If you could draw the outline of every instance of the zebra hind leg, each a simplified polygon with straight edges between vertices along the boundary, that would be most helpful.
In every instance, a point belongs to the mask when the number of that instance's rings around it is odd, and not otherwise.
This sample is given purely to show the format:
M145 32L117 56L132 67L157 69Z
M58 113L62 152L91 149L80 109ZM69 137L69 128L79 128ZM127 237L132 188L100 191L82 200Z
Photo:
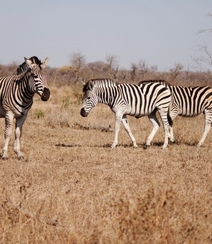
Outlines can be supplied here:
M173 144L175 141L173 130L173 127L171 126L169 126L168 137Z
M165 149L168 145L168 141L170 130L172 134L173 133L172 126L172 121L171 117L170 117L167 109L166 108L162 108L158 110L162 121L163 123L164 132L165 134L164 143L162 147L162 149Z
M168 137L170 140L170 142L174 143L175 141L173 129L173 122L174 118L178 115L177 114L176 112L173 116L173 113L171 117L169 112L168 111L168 116L167 117L169 125L168 132Z
M198 147L202 146L202 145L204 142L206 138L208 133L209 133L211 127L212 117L212 111L210 111L206 110L205 113L205 121L204 132L202 136L202 137L197 145Z
M156 112L155 111L149 115L148 116L149 120L152 122L153 128L150 134L147 139L146 144L144 147L145 150L149 145L150 147L150 144L155 135L158 130L160 126L160 124L156 116Z

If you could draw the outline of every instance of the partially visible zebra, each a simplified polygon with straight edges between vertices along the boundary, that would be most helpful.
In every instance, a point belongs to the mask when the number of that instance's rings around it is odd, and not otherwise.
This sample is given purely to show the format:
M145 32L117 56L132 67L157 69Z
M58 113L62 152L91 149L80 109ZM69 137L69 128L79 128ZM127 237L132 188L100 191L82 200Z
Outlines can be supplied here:
M177 86L170 86L172 94L172 99L170 113L172 120L174 120L177 115L188 117L196 116L202 113L204 113L205 118L205 122L204 131L202 136L197 146L201 146L205 140L206 137L210 129L212 121L212 88L208 86L187 87ZM171 125L170 130L170 134L169 136L171 141L173 142L175 141L173 132L173 128Z
M23 158L23 154L20 150L20 139L22 132L22 127L27 117L28 112L31 107L33 103L33 97L36 92L39 95L43 101L47 101L50 96L50 91L47 84L46 74L42 71L46 66L48 62L48 57L41 63L37 58L36 62L31 58L32 60L25 58L25 62L16 69L19 74L0 78L0 117L5 118L5 134L4 132L5 141L2 154L2 158L8 158L8 146L12 131L12 123L14 118L16 119L15 132L15 137L14 150L17 154L19 158Z
M157 82L144 82L139 85L131 84L116 84L113 80L107 79L93 79L84 84L83 91L83 105L80 113L84 118L88 115L91 109L99 103L107 104L116 115L115 132L115 136L114 141L111 147L114 148L118 143L118 135L120 128L120 123L122 122L132 141L134 147L138 147L136 141L130 129L129 124L127 119L127 115L133 116L137 118L144 116L148 116L153 125L153 129L148 137L146 142L146 146L149 146L152 140L160 125L158 119L157 121L156 112L159 111L163 123L165 134L165 138L163 146L163 150L167 147L168 143L168 134L169 126L171 122L168 111L171 99L171 93L166 83Z

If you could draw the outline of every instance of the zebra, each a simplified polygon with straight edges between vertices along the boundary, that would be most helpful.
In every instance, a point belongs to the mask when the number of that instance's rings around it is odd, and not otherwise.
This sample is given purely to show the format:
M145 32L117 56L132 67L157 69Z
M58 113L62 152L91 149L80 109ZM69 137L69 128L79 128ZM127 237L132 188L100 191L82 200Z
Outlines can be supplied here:
M208 86L185 87L179 86L170 86L170 89L172 93L172 98L170 110L170 117L171 117L173 121L177 115L187 117L193 117L203 113L205 117L205 122L203 135L197 145L199 148L203 144L210 129L212 121L212 88ZM175 140L173 132L173 128L174 127L170 126L169 137L172 142L176 141Z
M120 123L123 123L124 127L132 141L133 147L137 147L136 141L132 133L127 119L127 115L133 116L137 118L144 116L148 116L149 120L152 122L153 128L150 134L147 139L146 144L144 148L149 146L160 125L158 120L156 116L156 112L159 111L163 123L165 134L165 138L164 143L162 148L165 149L168 144L168 135L169 125L171 125L171 120L168 112L170 104L171 98L171 92L166 83L154 82L144 82L139 85L133 84L118 84L110 79L92 79L85 83L84 82L83 91L83 104L80 112L81 116L85 117L89 115L90 110L94 107L99 103L107 104L115 114L116 118L115 127L115 137L111 148L115 148L118 143L118 135L120 128Z
M46 74L42 71L46 66L48 62L49 58L47 58L42 62L38 61L40 60L31 58L32 60L24 58L25 62L18 67L17 72L18 74L0 78L0 118L5 118L5 129L4 136L5 140L4 145L2 152L2 158L4 159L8 158L8 148L9 142L12 132L12 123L14 118L16 119L15 128L15 137L14 150L17 154L20 159L24 158L24 157L20 149L20 138L22 134L22 127L27 117L28 112L31 107L33 103L33 97L36 92L39 95L43 101L47 101L50 96L50 91L47 84Z

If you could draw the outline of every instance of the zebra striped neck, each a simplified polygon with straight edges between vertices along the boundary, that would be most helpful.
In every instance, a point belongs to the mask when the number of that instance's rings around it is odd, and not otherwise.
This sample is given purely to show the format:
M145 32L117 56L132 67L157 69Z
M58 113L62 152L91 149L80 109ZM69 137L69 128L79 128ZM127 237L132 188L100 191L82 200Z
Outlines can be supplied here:
M19 79L15 81L16 85L15 88L16 92L14 93L18 94L19 92L19 96L16 99L16 110L23 114L25 110L26 110L30 109L33 103L33 97L35 93L34 88L32 85L34 82L31 84L30 80L33 79L31 71L31 69L28 69L19 75L17 75L21 77Z
M35 93L33 88L30 84L30 79L33 79L30 67L29 69L20 74L15 76L15 78L14 82L16 82L16 83L22 93L23 93L27 92L26 93L29 99L31 96L31 100L34 94ZM23 96L24 97L25 97L24 93Z
M86 84L88 85L92 83L93 87L93 89L95 92L98 98L98 102L101 103L109 105L110 107L113 106L114 100L116 93L117 87L117 83L114 81L110 79L93 79L95 80L91 80Z
M97 89L96 87L96 93L98 97L98 102L101 103L108 105L111 107L113 107L114 103L117 93L117 86L113 86L115 87L107 87L104 89L98 87Z

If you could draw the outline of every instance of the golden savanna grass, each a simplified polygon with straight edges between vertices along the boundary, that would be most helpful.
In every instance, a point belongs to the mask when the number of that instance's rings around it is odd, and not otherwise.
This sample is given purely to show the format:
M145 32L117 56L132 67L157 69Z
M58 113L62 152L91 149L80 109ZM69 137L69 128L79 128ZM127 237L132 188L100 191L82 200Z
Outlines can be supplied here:
M212 132L210 132L202 148L197 149L195 145L201 137L204 126L204 119L203 115L193 118L178 118L174 121L176 142L165 150L161 150L164 137L162 126L153 141L153 145L146 150L142 148L151 129L151 125L146 117L139 119L129 117L130 126L137 140L139 148L132 148L130 139L122 127L119 138L119 147L110 150L114 135L114 115L106 105L99 105L85 118L80 116L80 105L81 85L77 86L51 87L51 99L47 102L43 102L36 96L23 130L22 149L25 155L25 160L18 160L13 150L14 135L11 140L9 150L9 160L0 160L0 243L137 243L152 243L156 244L173 243L212 243L212 141ZM3 138L4 120L1 120L1 147L3 144Z

